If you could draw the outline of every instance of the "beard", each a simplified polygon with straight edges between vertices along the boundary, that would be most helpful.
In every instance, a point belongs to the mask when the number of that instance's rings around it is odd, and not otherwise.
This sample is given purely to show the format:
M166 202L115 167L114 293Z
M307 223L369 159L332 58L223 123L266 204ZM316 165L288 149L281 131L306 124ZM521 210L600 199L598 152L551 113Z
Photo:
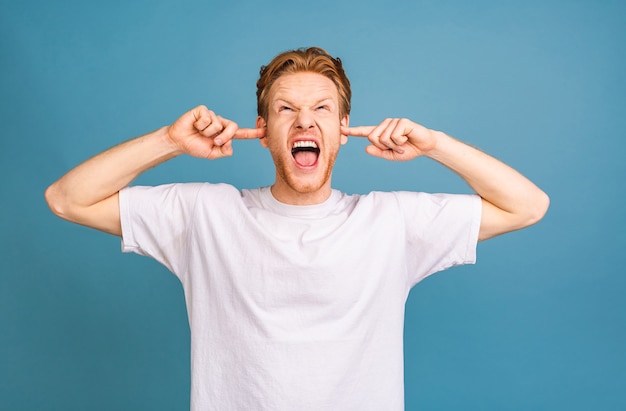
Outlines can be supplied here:
M301 194L309 194L317 192L330 182L335 161L338 153L336 152L320 164L318 169L313 173L299 174L292 165L293 159L289 157L285 158L284 154L271 152L275 165L277 182L279 180L294 192Z

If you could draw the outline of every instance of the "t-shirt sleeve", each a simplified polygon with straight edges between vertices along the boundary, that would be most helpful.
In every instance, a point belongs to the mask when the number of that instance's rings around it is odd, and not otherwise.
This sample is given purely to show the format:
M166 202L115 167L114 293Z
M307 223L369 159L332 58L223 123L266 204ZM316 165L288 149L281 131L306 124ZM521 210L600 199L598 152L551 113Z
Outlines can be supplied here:
M200 188L200 184L172 184L153 187L140 186L128 187L120 191L119 200L122 235L122 251L135 253L153 258L165 266L172 272L178 275L185 270L188 250L189 232L193 219L193 215L197 196Z
M407 257L409 281L412 286L431 274L441 271L453 266L465 264L473 264L476 260L476 250L480 225L482 206L480 197L476 195L414 193L407 192L396 193L405 220L407 247Z

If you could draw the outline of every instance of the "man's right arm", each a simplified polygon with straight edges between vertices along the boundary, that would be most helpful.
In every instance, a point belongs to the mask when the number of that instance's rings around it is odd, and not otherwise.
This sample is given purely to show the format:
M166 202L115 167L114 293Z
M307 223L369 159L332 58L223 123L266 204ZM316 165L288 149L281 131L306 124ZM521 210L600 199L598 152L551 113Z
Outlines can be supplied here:
M145 171L159 164L182 154L188 154L197 157L213 159L232 155L232 138L258 138L264 136L264 129L239 129L236 123L218 116L203 106L199 106L183 115L173 124L116 146L97 155L71 170L48 188L45 193L45 198L52 211L61 218L119 236L121 232L119 205L119 191Z

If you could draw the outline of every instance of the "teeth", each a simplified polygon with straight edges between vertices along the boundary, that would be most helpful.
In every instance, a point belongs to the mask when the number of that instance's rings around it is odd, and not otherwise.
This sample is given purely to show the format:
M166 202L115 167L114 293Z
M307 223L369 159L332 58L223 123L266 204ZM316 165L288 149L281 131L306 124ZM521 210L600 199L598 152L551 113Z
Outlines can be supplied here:
M293 147L294 149L299 148L318 148L317 144L313 141L299 141L295 142Z

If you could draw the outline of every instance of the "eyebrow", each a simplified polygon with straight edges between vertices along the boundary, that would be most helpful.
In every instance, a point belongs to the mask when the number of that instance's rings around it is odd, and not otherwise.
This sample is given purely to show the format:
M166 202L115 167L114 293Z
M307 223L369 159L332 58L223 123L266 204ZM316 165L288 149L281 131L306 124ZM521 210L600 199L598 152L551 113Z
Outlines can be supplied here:
M281 97L274 99L273 104L283 102L291 106L295 106L295 104L285 98L279 98ZM312 106L316 106L324 102L329 101L334 103L333 98L331 97L325 97L318 100L314 103L313 102Z

